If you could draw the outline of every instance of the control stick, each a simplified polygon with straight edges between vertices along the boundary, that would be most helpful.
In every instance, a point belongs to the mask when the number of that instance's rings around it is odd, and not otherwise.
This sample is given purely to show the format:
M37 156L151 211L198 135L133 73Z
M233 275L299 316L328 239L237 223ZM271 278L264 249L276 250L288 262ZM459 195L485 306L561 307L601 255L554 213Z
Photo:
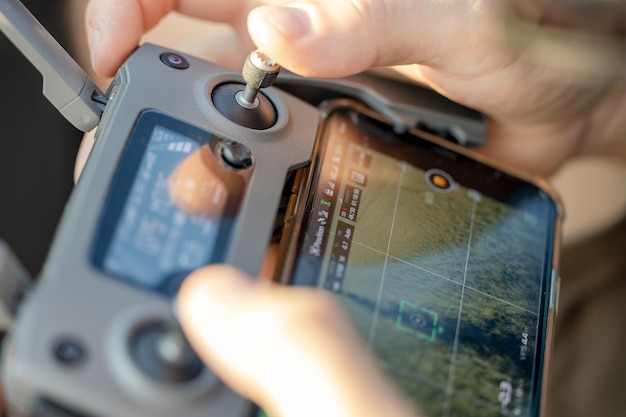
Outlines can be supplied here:
M261 51L255 50L247 57L242 70L242 75L246 83L245 87L238 83L228 83L217 86L213 91L211 97L213 103L219 112L231 121L248 128L259 130L264 130L274 126L277 120L277 114L276 109L270 100L263 94L259 94L260 89L270 87L276 79L281 67Z
M257 95L260 89L271 86L275 80L281 68L276 62L259 50L255 50L247 57L242 70L242 74L246 84L244 91L237 93L236 98L238 103L244 107L249 108L253 108L259 105L259 101L257 99Z

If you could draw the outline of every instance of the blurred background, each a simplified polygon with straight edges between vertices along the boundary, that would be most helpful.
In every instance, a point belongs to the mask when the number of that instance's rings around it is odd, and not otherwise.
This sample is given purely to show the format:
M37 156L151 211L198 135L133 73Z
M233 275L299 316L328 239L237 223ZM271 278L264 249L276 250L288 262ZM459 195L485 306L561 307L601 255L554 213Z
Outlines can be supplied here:
M562 195L566 210L560 305L557 326L549 416L626 416L626 357L625 353L626 339L626 162L595 157L576 159L564 166L551 180ZM0 158L0 238L7 242L34 277L40 270L64 204L71 190L74 160L82 134L67 123L41 94L41 76L4 37L0 35L0 52L3 64L0 68L1 109ZM584 27L592 32L617 35L622 49L610 49L602 70L624 72L625 0L515 0L515 5L534 21L563 28ZM85 0L23 0L27 6L87 70L88 66L83 23ZM172 14L145 37L148 41L171 47L191 45L201 37L226 35L229 29L221 25L210 24ZM572 62L584 61L584 44L570 44ZM576 13L563 13L563 7L574 5ZM625 116L626 109L614 109ZM103 88L108 80L99 80Z
M73 161L82 135L63 118L42 94L42 80L40 74L4 36L0 34L0 55L2 59L0 69L0 89L2 93L0 104L1 131L0 136L0 239L6 240L33 276L40 269L56 224L72 186ZM71 16L68 12L69 2L64 0L27 0L23 3L35 14L63 46L71 50L75 49L70 43Z

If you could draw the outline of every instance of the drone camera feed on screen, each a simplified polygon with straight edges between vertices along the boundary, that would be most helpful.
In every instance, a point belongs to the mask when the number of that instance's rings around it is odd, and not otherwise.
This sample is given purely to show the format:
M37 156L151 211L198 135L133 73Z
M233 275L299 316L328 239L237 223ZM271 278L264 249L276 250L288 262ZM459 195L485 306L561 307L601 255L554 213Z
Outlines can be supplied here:
M427 416L475 416L532 415L537 414L545 324L544 320L550 271L556 205L542 189L459 155L451 157L432 148L438 146L410 135L396 136L380 122L354 111L341 110L332 114L327 120L320 166L310 195L291 281L296 285L318 286L333 293L347 312L378 362Z

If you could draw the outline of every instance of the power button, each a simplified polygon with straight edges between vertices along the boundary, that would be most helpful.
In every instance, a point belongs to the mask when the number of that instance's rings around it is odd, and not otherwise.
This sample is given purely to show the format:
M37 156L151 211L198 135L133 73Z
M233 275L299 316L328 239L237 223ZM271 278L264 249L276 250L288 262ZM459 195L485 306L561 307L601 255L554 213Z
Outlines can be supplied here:
M160 58L163 63L168 66L175 69L182 70L189 68L189 63L185 58L178 54L170 52L165 52L160 55Z

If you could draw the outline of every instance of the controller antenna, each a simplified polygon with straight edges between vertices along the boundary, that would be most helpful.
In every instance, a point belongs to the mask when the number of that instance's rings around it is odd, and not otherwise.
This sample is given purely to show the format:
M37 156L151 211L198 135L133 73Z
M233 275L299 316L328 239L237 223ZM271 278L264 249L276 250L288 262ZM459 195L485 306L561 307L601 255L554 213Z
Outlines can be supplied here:
M250 109L255 108L260 105L257 97L258 93L261 88L265 88L271 86L275 80L280 70L280 65L259 50L255 50L247 57L242 70L243 77L246 82L246 86L244 90L236 94L236 100L241 106Z

